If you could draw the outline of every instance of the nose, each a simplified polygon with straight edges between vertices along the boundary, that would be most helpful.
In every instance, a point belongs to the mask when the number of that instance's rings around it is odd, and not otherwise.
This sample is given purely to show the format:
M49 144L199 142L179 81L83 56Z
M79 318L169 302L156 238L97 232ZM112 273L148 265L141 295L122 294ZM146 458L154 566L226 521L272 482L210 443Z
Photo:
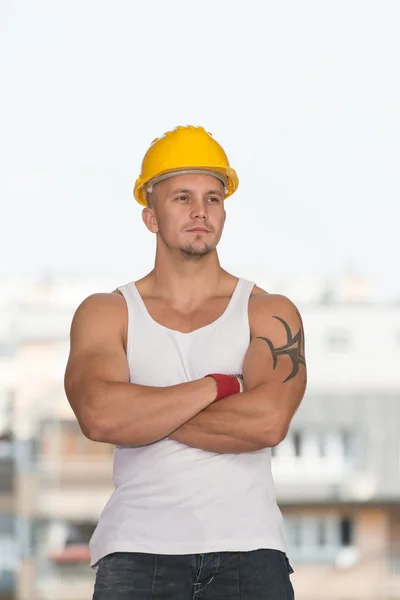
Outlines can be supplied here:
M196 219L196 218L201 219L206 219L208 216L208 207L206 203L202 200L198 200L194 201L191 208L191 218Z

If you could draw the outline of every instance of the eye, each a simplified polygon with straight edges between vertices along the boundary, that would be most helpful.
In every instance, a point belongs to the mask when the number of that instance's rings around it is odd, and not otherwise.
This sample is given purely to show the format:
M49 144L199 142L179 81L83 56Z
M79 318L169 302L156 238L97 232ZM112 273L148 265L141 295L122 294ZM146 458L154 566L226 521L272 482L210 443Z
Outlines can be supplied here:
M219 203L219 198L217 197L209 197L208 200L208 202L213 203Z
M189 199L188 196L179 196L175 198L177 199L175 200L182 201L187 201Z

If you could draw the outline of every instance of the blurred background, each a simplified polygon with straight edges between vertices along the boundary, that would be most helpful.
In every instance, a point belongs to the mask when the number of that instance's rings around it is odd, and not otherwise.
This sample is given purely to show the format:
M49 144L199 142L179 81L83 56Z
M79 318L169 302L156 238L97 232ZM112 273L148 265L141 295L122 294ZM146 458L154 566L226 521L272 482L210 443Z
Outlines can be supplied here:
M69 327L74 311L85 296L138 279L153 267L154 240L141 221L141 210L131 195L143 155L153 139L180 124L203 125L224 147L241 180L238 192L226 203L228 219L219 254L223 267L271 291L288 295L304 314L309 372L308 390L286 440L273 450L273 468L279 504L285 519L289 558L296 572L292 576L297 600L400 600L400 279L399 275L400 5L396 0L279 1L87 0L2 0L0 7L0 199L0 600L84 600L91 598L94 574L88 566L88 542L111 491L112 446L88 441L80 431L62 388L69 345Z

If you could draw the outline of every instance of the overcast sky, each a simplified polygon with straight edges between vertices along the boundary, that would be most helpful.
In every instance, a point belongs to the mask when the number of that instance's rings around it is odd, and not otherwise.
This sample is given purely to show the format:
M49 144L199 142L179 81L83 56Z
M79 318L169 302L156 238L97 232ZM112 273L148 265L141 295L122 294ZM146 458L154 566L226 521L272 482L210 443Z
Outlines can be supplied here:
M225 203L229 217L220 250L221 263L229 270L267 285L269 278L330 278L342 272L359 272L389 294L400 293L399 244L400 202L400 3L396 0L277 1L257 0L140 0L3 0L0 4L0 194L2 206L0 228L0 274L70 273L115 275L116 285L142 276L153 266L154 240L141 221L141 207L133 200L132 189L144 153L153 139L180 124L203 125L223 145L240 179L239 191Z

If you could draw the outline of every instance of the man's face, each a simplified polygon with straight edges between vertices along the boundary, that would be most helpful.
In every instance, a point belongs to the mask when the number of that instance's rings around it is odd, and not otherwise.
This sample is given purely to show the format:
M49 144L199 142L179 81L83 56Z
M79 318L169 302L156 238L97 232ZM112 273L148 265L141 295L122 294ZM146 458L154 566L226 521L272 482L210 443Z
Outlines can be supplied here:
M168 248L179 250L186 258L204 256L215 250L222 233L226 216L224 206L224 187L221 181L214 177L206 174L185 174L172 177L156 184L150 196L150 206L142 212L150 211L144 219L149 229L158 235Z

